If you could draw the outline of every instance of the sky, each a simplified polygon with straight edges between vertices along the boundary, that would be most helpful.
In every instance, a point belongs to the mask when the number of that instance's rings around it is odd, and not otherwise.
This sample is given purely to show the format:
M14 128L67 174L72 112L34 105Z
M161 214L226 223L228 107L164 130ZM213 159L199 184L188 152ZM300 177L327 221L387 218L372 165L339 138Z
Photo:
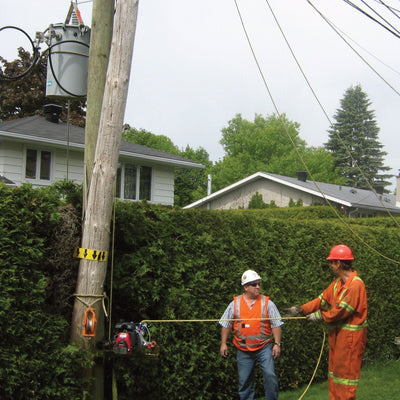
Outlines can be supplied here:
M235 0L191 0L140 0L129 88L124 122L134 127L169 137L175 145L182 149L189 145L193 150L203 146L214 162L223 158L224 152L220 142L223 128L238 114L251 122L257 113L266 116L276 113L285 113L288 119L300 123L299 135L310 146L321 146L328 141L328 129L347 89L359 83L371 102L370 109L375 111L375 119L380 129L379 140L387 154L384 164L391 168L390 174L398 175L400 167L399 125L398 118L400 107L400 43L399 38L358 11L342 0L301 0ZM33 39L38 31L43 32L49 25L65 21L70 5L68 0L14 0L3 7L0 16L0 27L12 25L22 29ZM0 32L0 55L10 61L16 59L18 47L31 48L27 38L18 30L4 29ZM388 21L395 28L400 29L399 13L391 12L378 0L366 0L368 4ZM77 1L84 23L90 27L92 3L88 1ZM258 68L245 34L236 4L239 8L244 25L265 81ZM400 11L400 0L382 0L389 5ZM320 13L333 24L341 34L343 39L329 26ZM356 5L361 6L362 0L352 0ZM357 51L359 55L347 44L344 39ZM371 66L361 59L360 54Z

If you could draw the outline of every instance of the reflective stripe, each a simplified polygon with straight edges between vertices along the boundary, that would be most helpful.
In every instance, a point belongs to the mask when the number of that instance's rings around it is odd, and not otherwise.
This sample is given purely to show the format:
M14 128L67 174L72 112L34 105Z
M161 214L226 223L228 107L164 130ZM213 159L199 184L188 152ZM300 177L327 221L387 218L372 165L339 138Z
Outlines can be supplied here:
M331 378L334 383L340 384L344 385L357 386L359 382L359 379L348 379L336 377L333 374L333 372L329 372L328 374L328 378Z
M339 300L342 300L345 294L346 292L347 294L348 289L346 288L344 289L343 290L339 297Z
M240 304L242 295L239 295L235 301L234 315L234 319L237 319L240 314ZM238 331L237 329L238 336L241 336L241 324L238 324Z
M352 313L356 310L351 306L349 306L351 305L343 301L339 303L339 307L341 307L348 311L348 312Z
M265 336L265 322L266 314L265 310L266 306L265 296L262 295L261 298L261 319L262 317L261 324L261 335Z
M339 283L341 278L338 278L335 283L333 290L333 294L335 298L336 297L337 287Z
M328 328L331 329L337 329L337 328L346 330L355 331L359 331L363 329L368 326L367 320L365 320L362 324L358 325L346 324L338 322L336 323L332 323L328 324Z

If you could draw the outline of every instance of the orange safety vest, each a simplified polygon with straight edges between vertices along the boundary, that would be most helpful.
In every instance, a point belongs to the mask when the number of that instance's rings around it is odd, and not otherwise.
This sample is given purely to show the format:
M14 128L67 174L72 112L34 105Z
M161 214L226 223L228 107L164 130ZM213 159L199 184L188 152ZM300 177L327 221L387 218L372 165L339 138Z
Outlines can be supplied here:
M269 296L259 295L251 310L245 300L243 295L241 295L234 298L234 319L240 319L240 321L234 321L233 325L234 335L233 344L239 349L243 351L255 351L261 349L268 343L272 341L272 332L269 319L268 321L268 306Z

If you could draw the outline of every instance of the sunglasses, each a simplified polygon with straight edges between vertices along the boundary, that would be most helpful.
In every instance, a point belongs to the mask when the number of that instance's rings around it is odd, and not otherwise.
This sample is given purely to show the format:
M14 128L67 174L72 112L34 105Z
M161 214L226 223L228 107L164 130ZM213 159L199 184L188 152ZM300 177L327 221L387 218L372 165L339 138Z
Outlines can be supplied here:
M257 286L261 286L260 283L250 283L249 286L256 287Z

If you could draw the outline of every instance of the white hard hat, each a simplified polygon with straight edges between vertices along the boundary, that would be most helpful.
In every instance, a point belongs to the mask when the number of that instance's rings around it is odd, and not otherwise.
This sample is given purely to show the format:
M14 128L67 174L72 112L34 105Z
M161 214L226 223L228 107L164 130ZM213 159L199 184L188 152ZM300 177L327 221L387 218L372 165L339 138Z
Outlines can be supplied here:
M242 276L241 281L242 286L254 281L263 279L254 271L252 270L248 270L244 272Z

